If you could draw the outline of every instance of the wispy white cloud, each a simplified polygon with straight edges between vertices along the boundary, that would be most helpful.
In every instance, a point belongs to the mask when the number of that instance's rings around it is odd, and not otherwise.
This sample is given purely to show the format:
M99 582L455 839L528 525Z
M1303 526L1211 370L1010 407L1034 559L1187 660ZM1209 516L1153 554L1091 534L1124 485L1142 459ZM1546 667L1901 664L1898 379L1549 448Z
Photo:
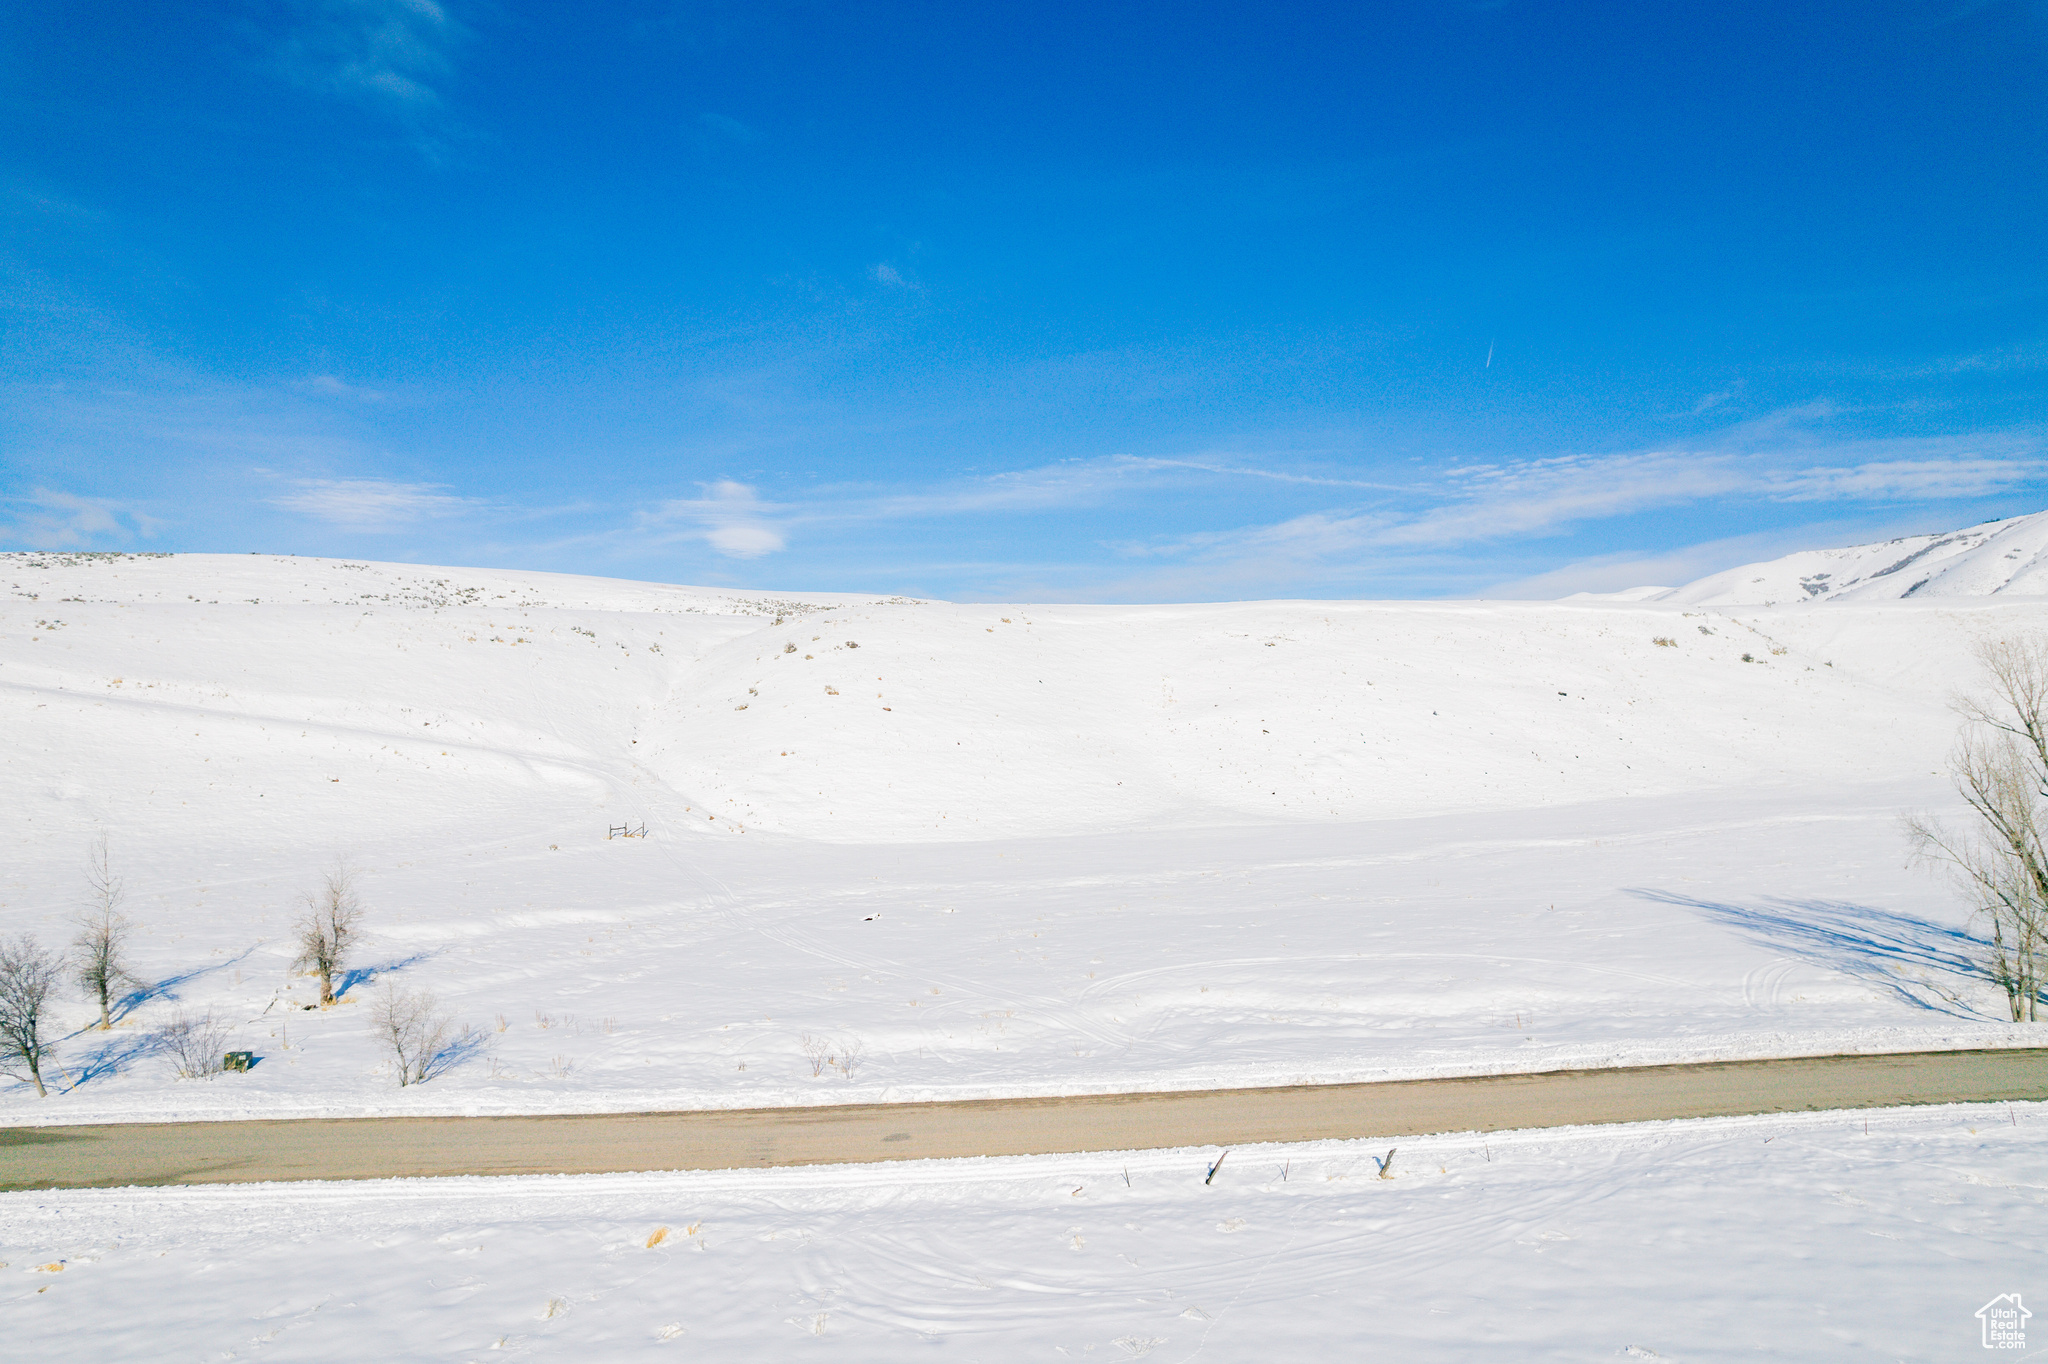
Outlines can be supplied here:
M1683 416L1699 416L1723 406L1738 397L1744 386L1740 380L1728 387L1704 394Z
M0 497L0 541L28 548L62 549L132 543L153 537L165 524L125 501L86 497L44 488L20 496Z
M270 499L269 504L343 529L370 532L398 531L425 519L460 514L478 505L471 500L444 493L444 485L360 479L296 481L296 490Z
M1243 478L1309 486L1348 488L1393 492L1411 492L1414 485L1382 480L1371 480L1266 468L1218 460L1121 457L1119 461L1126 469L1169 470L1182 469L1212 474L1224 478Z
M871 266L869 272L871 278L886 286L914 290L921 290L922 286L909 279L893 265L885 261Z
M374 404L384 402L388 395L382 391L364 386L351 384L330 373L306 377L293 386L302 392L322 397L342 399L353 402Z
M1757 445L1754 431L1738 431L1716 448L1675 448L1608 455L1574 455L1505 463L1453 466L1434 481L1370 507L1317 510L1274 523L1121 544L1118 549L1129 556L1207 558L1276 555L1307 562L1357 554L1428 550L1557 535L1589 522L1719 499L1748 499L1775 503L1852 502L1873 505L1961 500L1997 495L2048 482L2048 461L2039 437L2028 434L1852 441L1820 447L1811 441L1783 442L1780 448L1727 448Z
M1851 500L1862 501L1933 501L1982 497L2040 482L2048 470L2048 460L2022 455L2009 458L1978 458L1881 460L1855 465L1801 469L1767 481L1765 495L1778 502Z
M1115 455L933 481L924 487L902 489L838 486L822 490L810 500L780 504L776 513L789 525L904 521L995 514L1047 513L1102 506L1146 492L1189 488L1196 480L1223 488L1239 480L1398 493L1413 493L1415 485L1272 469L1215 458L1164 458Z
M417 110L442 104L442 86L453 71L452 50L467 34L436 0L303 0L298 9L298 21L284 43L281 58L285 71L295 82L311 88L370 100L389 107Z
M944 479L921 486L836 485L769 501L750 485L729 481L706 485L701 497L668 500L633 513L627 523L571 538L623 557L681 541L701 541L726 558L754 559L806 541L853 545L898 524L943 542L958 537L946 521L1045 516L1143 505L1229 506L1258 485L1297 503L1327 491L1334 502L1273 521L1101 543L1125 568L1096 561L1089 570L1099 592L1151 582L1154 594L1309 581L1358 583L1387 578L1472 582L1471 574L1487 557L1505 567L1537 541L1624 516L1721 502L1857 504L1879 514L1887 507L1976 499L2048 484L2048 457L2037 433L1854 441L1824 440L1813 428L1834 414L1816 408L1748 422L1701 446L1417 468L1403 479L1352 477L1327 467L1285 468L1271 461L1216 454L1169 457L1110 456ZM1018 577L1050 586L1058 570ZM963 565L933 565L949 579Z
M721 480L705 485L703 495L693 499L671 499L639 512L635 526L661 542L699 538L727 558L751 559L782 550L786 545L785 533L770 522L783 508L761 502L752 487L730 480Z

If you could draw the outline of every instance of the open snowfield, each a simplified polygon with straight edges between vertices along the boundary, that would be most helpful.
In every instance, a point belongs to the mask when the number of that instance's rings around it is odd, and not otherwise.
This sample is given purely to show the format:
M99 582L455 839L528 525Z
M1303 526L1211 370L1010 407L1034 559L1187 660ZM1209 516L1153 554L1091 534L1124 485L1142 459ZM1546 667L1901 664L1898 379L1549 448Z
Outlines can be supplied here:
M2038 1289L2048 1180L2048 1106L2020 1103L1399 1140L1390 1179L1376 1178L1385 1145L1260 1146L1232 1151L1210 1187L1201 1182L1216 1150L687 1174L402 1181L12 1194L0 1199L0 1356L9 1359L487 1360L762 1359L1033 1361L1364 1359L1403 1361L1658 1359L1955 1361L1982 1352L1976 1311L1998 1295Z
M1720 609L1656 603L1284 603L1134 607L1017 607L747 594L541 575L242 556L0 557L1 929L64 941L92 837L108 834L145 979L111 1034L85 1032L90 1006L68 995L52 1097L8 1082L0 1106L8 1124L251 1115L622 1110L1256 1084L2028 1041L1970 969L1963 909L1943 882L1906 866L1898 813L1947 806L1948 693L1974 684L1973 641L2048 627L2048 603L2009 596ZM338 854L359 865L373 935L340 1006L312 1011L314 984L287 971L294 901ZM401 1091L366 1031L366 1002L387 979L429 987L480 1043L431 1084ZM217 1011L262 1059L250 1074L181 1082L151 1049L151 1030L177 1009ZM805 1060L806 1034L862 1053L851 1077Z

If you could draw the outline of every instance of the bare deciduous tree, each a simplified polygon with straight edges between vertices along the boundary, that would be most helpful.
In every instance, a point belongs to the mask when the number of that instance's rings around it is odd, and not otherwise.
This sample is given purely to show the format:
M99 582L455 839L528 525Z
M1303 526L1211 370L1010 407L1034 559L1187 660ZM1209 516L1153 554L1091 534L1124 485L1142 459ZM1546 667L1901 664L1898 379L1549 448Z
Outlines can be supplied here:
M74 920L79 929L73 940L71 964L76 981L100 1006L100 1029L111 1028L110 997L124 986L142 983L126 967L123 955L132 926L119 909L125 893L122 880L112 871L107 839L102 833L90 851L87 872L89 891L86 906Z
M434 1074L437 1063L449 1049L452 1020L439 1012L431 992L402 990L395 984L388 984L373 1007L372 1029L381 1044L390 1052L395 1062L401 1086L422 1083Z
M345 860L323 875L320 888L304 897L293 931L300 951L292 966L320 977L322 1006L335 1003L334 983L361 933L362 909L357 889L355 869Z
M1970 828L1959 831L1927 817L1909 817L1905 827L1920 859L1946 864L1992 929L1985 972L2005 992L2012 1021L2037 1021L2044 955L2048 955L2048 830L2048 640L1987 642L1977 652L1991 680L1990 695L1963 697L1955 703L1967 726L1949 762L1955 787L1975 817Z
M197 1016L189 1016L181 1011L156 1031L159 1045L170 1058L178 1075L185 1078L206 1078L224 1071L226 1044L233 1026L218 1018L210 1011Z
M19 1078L24 1070L41 1097L47 1093L41 1074L43 1062L51 1055L55 1046L43 1037L44 1010L61 974L60 958L39 946L31 935L24 933L12 939L0 939L0 1072Z

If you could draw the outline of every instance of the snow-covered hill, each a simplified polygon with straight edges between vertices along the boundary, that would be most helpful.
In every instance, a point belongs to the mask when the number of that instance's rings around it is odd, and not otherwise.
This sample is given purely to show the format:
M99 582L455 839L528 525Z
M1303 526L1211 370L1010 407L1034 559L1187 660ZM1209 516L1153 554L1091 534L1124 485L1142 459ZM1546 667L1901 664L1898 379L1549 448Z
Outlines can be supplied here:
M910 601L905 598L807 592L800 601L782 594L693 587L563 574L252 554L244 555L50 551L0 553L0 584L12 600L121 604L338 605L371 609L386 607L436 610L469 607L651 613L681 613L769 617L854 603Z
M1849 600L1862 601L1995 596L2048 597L2048 511L1939 534L1909 537L1871 544L1802 552L1717 573L1678 588L1638 588L1612 594L1581 594L1584 600L1659 601L1699 606L1767 605Z
M1944 800L1949 692L1973 684L1972 641L2048 625L2048 601L2001 597L1845 603L1828 611L1651 603L1253 603L1160 607L980 606L854 596L760 594L524 574L250 556L8 556L0 559L0 930L66 937L88 842L103 830L127 879L146 991L115 1034L69 1037L61 1097L0 1090L12 1118L455 1109L502 1111L768 1103L1269 1082L1945 1042L2006 1035L1989 992L1969 976L1960 908L1934 880L1903 869L1897 810ZM297 894L338 853L360 864L376 937L350 1001L385 979L429 984L460 1018L489 1029L491 1058L402 1095L382 1072L356 1005L306 1013L284 940ZM245 1077L181 1084L146 1053L147 1030L178 1006L220 1009L269 1060ZM864 1039L870 1061L852 1081L810 1073L803 1035Z
M1874 719L1908 734L1923 718L1915 701L1800 644L1811 633L1733 617L1663 625L1634 610L1520 603L1281 602L1159 607L1006 607L808 595L801 599L537 575L221 556L42 560L12 555L0 675L15 698L35 696L8 767L41 773L27 817L148 823L276 818L278 811L418 824L527 798L527 787L578 791L625 816L850 842L1063 835L1511 809L1882 773L1861 739ZM77 785L81 767L124 767L128 780Z

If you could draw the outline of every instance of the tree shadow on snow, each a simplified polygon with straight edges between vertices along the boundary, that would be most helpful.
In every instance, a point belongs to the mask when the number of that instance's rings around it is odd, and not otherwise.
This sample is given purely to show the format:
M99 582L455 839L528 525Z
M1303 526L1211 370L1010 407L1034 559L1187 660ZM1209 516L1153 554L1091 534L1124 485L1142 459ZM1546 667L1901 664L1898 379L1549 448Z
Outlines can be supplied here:
M135 1063L156 1055L163 1050L163 1039L157 1032L121 1036L102 1034L105 1039L95 1050L76 1060L67 1057L60 1063L61 1072L69 1076L69 1089L75 1089L92 1082L117 1076Z
M1744 933L1754 943L1794 955L1861 981L1920 1009L1978 1021L1987 1017L1958 994L1959 981L1937 981L1935 973L1971 980L1983 980L1982 959L1990 944L1969 932L1889 910L1854 903L1812 899L1768 899L1755 906L1712 901L1666 891L1636 888L1631 893L1652 901L1692 910Z
M428 1062L421 1077L422 1081L433 1079L482 1055L489 1048L490 1034L484 1031L465 1028L462 1033L445 1044Z
M339 1000L345 997L351 989L358 985L368 985L381 975L402 971L439 954L440 948L430 951L417 952L409 956L367 966L350 968L340 976L335 989L335 998Z
M110 1000L110 1015L117 1023L143 1004L162 999L175 1001L180 998L179 991L182 986L213 973L238 965L254 951L253 945L231 957L171 975L156 981L138 983L117 998Z

